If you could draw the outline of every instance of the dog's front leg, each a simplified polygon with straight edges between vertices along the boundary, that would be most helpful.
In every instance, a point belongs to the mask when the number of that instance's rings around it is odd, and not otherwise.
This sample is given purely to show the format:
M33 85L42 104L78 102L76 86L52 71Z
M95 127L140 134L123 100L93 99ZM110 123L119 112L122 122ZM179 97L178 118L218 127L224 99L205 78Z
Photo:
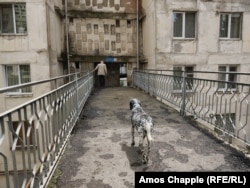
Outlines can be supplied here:
M132 140L131 145L134 146L135 144L134 131L135 127L133 125L131 128Z

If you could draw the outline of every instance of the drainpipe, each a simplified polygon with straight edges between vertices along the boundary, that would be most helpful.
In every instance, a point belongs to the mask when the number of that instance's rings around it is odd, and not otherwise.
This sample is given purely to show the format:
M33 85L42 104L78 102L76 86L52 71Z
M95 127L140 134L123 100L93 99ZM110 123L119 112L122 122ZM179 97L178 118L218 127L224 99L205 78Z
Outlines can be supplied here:
M136 65L137 69L138 71L139 69L139 5L138 0L137 1L137 67Z
M155 60L154 64L155 68L156 68L156 55L157 41L157 15L156 4L156 0L154 2L154 44L155 42L154 46L155 44L154 49L154 62Z
M68 36L69 32L68 23L68 3L67 5L68 1L66 0L65 1L65 23L66 39L66 46L67 50L66 48L67 58L68 72L68 76L70 73L70 68L69 53L69 41ZM70 80L70 75L69 78Z

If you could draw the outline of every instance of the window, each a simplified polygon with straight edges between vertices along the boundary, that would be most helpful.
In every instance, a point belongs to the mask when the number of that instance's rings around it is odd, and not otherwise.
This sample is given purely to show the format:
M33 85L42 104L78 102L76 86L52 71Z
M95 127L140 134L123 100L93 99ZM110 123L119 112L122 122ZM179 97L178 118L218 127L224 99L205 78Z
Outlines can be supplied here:
M115 35L116 32L115 25L111 25L111 35Z
M195 13L193 12L174 12L173 15L173 21L174 25L173 30L173 34L175 38L195 38Z
M241 26L242 14L240 13L222 13L220 16L220 38L229 38L234 39L232 38L239 39L241 36Z
M7 83L7 86L11 86L16 85L27 83L31 81L30 72L30 66L28 65L6 65L5 67L5 71ZM30 93L31 91L31 87L25 87L23 88L17 89L14 91L13 89L13 93Z
M216 120L215 123L217 127L222 128L222 129L228 131L226 132L234 133L235 121L235 114L233 113L229 113L231 114L227 114L223 115L225 114L221 115L223 114L219 115L215 115Z
M230 90L235 90L237 89L237 85L234 83L237 82L237 66L219 66L219 72L222 72L218 74L218 80L221 81L226 81L224 82L219 82L218 86L220 90L221 89Z
M105 40L105 50L109 50L109 40Z
M129 20L127 20L127 28L131 28L131 21Z
M116 49L116 42L115 41L111 41L111 47L112 51L115 51Z
M96 24L94 24L94 34L98 34L98 25Z
M121 40L120 33L116 33L116 43L120 43Z
M0 33L5 34L16 34L25 33L27 32L26 13L26 4L24 3L20 3L16 4L0 4Z
M191 91L193 87L193 81L194 75L193 70L194 72L194 67L192 66L177 66L179 67L174 67L174 73L173 71L174 76L173 89L181 91L182 89L182 83L183 77L186 73L186 89L187 91Z
M104 34L109 34L109 25L108 24L104 24Z
M29 128L35 129L34 128L34 122L32 122L31 127L28 121L18 122L20 121L13 121L13 127L14 131L18 134L17 146L20 147L21 147L23 142L24 146L31 145L35 144L34 143L32 138L33 138L32 132L34 132L34 130L28 131L30 129ZM28 132L31 134L27 135ZM13 138L14 140L14 136L13 134Z
M91 23L88 23L87 26L87 32L88 34L92 34L92 27Z
M120 27L120 20L116 20L116 27Z

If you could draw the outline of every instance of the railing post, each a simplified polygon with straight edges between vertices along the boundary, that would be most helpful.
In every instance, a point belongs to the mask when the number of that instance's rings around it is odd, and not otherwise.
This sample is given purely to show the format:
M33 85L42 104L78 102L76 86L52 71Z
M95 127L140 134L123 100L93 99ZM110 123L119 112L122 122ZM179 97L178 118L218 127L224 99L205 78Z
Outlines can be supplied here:
M90 88L90 75L88 74L90 74L88 69L87 74L87 91L89 94Z
M150 86L149 79L149 73L147 71L147 84L148 82L147 86L148 90L147 88L147 93L150 94L150 89L149 91Z
M78 77L76 72L75 74L75 80L76 94L76 104L77 110L76 108L77 112L77 121L78 123L79 115L79 105L78 92Z
M186 77L187 75L185 71L182 73L182 101L180 113L182 116L185 116L186 112L185 114L185 108L186 108L185 104L186 98Z

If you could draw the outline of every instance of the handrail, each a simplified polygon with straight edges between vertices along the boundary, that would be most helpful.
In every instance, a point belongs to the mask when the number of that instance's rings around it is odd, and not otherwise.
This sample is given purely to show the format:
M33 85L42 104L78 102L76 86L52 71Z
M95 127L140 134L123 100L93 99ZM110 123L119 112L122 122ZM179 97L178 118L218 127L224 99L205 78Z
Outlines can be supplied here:
M12 86L7 88L1 88L0 93L4 93L16 89L29 86L33 86L54 81L65 78L73 78L69 82L20 105L15 107L0 114L0 175L5 173L5 179L0 178L0 187L7 188L13 187L17 188L22 187L45 187L49 180L63 152L72 130L78 121L85 104L93 89L94 83L94 76L93 71L86 73L76 73L44 80L32 82L16 86Z
M249 79L250 73L244 73L234 72L230 74L235 74L240 82L218 80L218 74L229 74L228 72L218 72L196 71L188 72L182 71L183 74L177 76L174 74L175 70L155 70L151 69L139 70L134 69L133 74L133 82L134 86L139 88L144 91L176 109L184 116L193 116L194 120L207 127L213 127L219 135L229 139L230 140L235 139L238 145L242 145L246 148L250 146L250 114L249 110L250 92L250 88ZM187 73L192 74L192 77L188 77ZM167 72L170 74L165 74Z
M22 84L16 85L11 86L7 87L0 88L0 94L3 93L5 93L12 90L22 88L36 85L50 82L59 80L65 78L78 76L79 78L79 75L84 74L92 73L94 72L93 70L89 72L82 72L74 73L66 75L56 77L42 80L38 81L35 81Z

